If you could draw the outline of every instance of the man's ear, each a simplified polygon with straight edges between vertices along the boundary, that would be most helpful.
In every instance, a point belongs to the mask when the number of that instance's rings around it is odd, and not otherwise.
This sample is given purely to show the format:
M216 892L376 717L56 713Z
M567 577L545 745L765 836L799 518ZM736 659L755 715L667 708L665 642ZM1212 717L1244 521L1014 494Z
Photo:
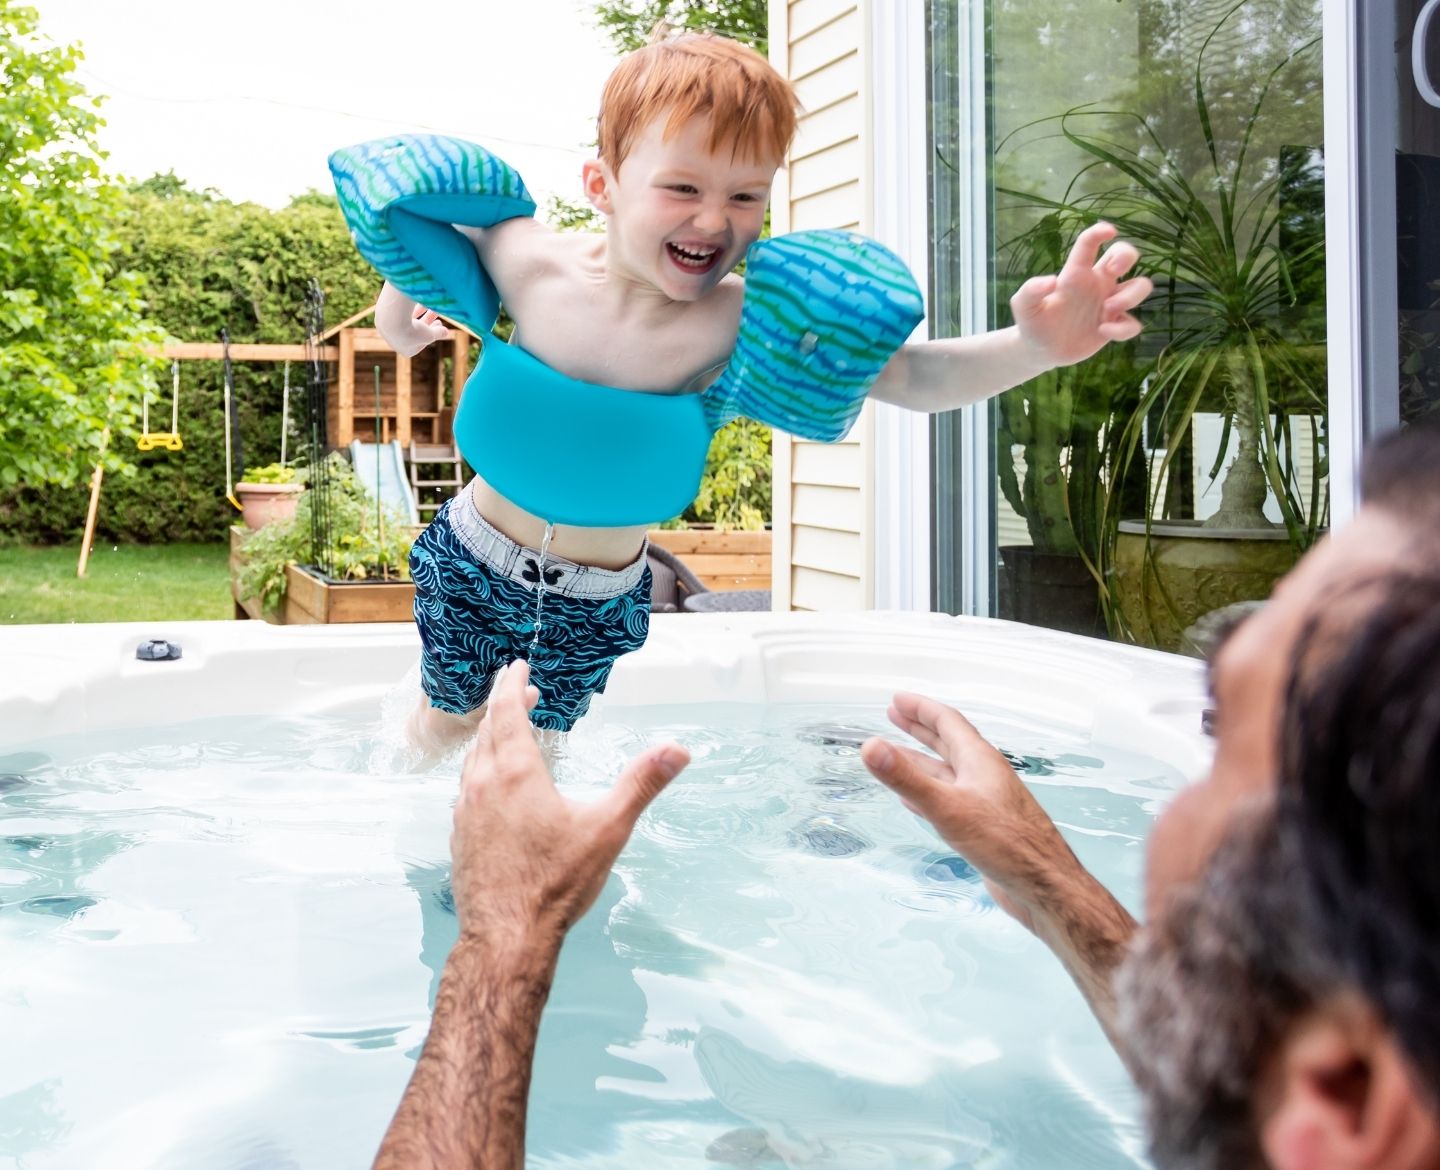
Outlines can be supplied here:
M587 199L594 208L604 216L612 213L612 200L611 189L614 179L609 167L600 159L591 159L584 163L582 169L582 186Z
M1436 1165L1440 1154L1440 1121L1427 1103L1428 1098L1392 1037L1367 1003L1354 996L1328 1002L1296 1025L1282 1043L1267 1076L1259 1108L1260 1138L1268 1163L1277 1170L1403 1170Z

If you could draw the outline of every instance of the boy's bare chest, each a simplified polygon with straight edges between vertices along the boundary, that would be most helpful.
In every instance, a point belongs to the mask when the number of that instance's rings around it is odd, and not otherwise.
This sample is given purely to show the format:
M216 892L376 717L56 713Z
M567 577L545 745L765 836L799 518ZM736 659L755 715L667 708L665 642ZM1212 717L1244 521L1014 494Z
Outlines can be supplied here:
M674 391L688 388L702 374L727 358L734 345L734 326L702 304L688 305L662 319L623 318L608 309L592 288L560 279L537 281L511 302L510 311L517 324L516 339L526 350L560 372L577 379L641 391Z

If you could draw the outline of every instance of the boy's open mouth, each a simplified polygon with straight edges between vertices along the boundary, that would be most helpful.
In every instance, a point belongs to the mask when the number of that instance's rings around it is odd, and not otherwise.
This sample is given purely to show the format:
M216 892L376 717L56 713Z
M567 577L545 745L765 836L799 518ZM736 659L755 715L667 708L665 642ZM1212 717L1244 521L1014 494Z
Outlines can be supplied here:
M666 249L672 261L685 272L693 274L703 274L709 272L719 262L722 250L718 247L706 246L684 246L668 242Z

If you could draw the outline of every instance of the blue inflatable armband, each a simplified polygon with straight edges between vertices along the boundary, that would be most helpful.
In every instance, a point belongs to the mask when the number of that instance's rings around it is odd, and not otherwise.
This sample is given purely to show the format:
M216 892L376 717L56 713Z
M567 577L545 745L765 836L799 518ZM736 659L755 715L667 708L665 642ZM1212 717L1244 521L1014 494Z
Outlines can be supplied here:
M406 135L366 142L334 152L328 160L341 208L359 252L383 278L412 299L484 336L493 328L498 315L499 297L473 246L451 224L483 228L518 216L533 216L536 206L516 171L481 147L465 140L439 136Z
M804 438L831 441L844 437L861 411L868 389L924 316L923 300L912 276L898 256L877 242L849 231L811 230L759 241L748 250L745 274L745 294L734 355L720 378L705 392L706 413L714 429L741 415Z

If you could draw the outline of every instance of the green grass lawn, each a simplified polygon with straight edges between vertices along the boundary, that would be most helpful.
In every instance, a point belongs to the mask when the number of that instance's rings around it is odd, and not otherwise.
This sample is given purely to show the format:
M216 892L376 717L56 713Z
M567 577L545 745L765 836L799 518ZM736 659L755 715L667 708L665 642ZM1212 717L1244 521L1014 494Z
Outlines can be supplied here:
M228 551L224 544L116 545L97 543L89 558L85 579L76 579L78 545L48 547L0 547L0 624L93 622L147 620L231 619L233 613L227 565Z

